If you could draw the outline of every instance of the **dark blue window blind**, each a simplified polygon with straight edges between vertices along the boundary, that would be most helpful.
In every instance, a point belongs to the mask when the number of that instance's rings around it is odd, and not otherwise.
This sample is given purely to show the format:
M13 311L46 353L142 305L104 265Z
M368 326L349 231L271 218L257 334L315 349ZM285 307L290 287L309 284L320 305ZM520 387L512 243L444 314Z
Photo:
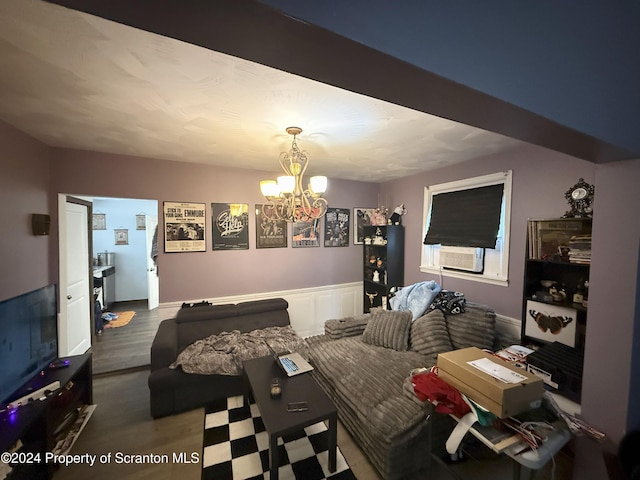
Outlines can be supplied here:
M500 222L501 208L504 186L501 182L500 184L493 185L432 195L431 219L428 231L424 240L424 244L438 244L450 246L495 248Z

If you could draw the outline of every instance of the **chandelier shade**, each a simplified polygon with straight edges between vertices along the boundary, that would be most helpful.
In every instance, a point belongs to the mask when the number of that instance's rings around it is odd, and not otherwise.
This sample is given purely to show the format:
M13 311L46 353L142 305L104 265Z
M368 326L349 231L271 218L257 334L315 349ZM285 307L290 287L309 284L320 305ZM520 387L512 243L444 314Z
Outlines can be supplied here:
M327 190L327 176L314 176L310 178L309 183L305 188L304 175L309 163L308 153L299 149L295 137L303 131L298 127L290 127L285 130L293 136L292 147L288 152L281 152L279 162L281 167L285 174L277 177L277 180L264 180L260 182L261 193L266 199L268 203L263 205L263 213L266 217L290 222L303 221L320 218L326 214L328 203L322 196Z

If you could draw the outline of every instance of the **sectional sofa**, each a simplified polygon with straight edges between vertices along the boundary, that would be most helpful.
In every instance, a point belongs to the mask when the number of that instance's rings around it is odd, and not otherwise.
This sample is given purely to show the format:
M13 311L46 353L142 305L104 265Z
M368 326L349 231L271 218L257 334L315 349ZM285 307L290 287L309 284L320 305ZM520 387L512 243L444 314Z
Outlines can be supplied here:
M438 353L466 347L493 348L495 339L495 314L488 306L467 303L465 311L454 315L435 309L414 321L410 312L378 310L362 316L326 321L325 334L307 338L310 361L315 368L312 374L337 407L340 420L385 480L425 478L429 467L429 451L428 434L429 409L415 398L410 381L412 370L422 367L429 367L435 364ZM443 446L447 425L433 424L437 443Z

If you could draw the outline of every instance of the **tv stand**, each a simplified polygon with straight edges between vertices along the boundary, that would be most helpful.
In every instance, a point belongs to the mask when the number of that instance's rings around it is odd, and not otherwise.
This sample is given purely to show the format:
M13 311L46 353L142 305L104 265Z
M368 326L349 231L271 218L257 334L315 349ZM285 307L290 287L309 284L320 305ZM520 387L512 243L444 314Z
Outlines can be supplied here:
M64 435L73 422L68 422L81 407L93 404L92 377L92 353L88 352L82 355L69 357L61 360L69 360L69 366L65 368L49 368L37 374L16 394L16 398L25 396L57 381L61 386L41 400L34 400L23 405L13 411L0 412L0 452L11 451L20 440L21 446L18 451L28 453L33 461L29 463L12 464L12 471L6 479L10 480L26 478L31 479L51 479L56 468L55 463L46 463L45 454L53 450L59 437Z

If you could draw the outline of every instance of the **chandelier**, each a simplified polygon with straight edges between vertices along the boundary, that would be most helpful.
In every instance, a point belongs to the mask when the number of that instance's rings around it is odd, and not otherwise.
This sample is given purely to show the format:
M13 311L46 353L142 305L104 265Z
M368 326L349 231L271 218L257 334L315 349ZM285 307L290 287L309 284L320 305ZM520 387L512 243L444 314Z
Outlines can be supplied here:
M260 182L261 191L268 203L263 205L262 211L265 216L272 219L284 220L288 222L305 221L319 218L325 215L328 205L326 199L322 198L322 194L327 190L327 178L323 176L314 176L310 178L308 188L304 188L303 177L309 163L309 158L307 152L299 150L295 137L303 131L300 127L290 127L285 130L293 137L291 149L287 152L281 152L279 160L280 164L286 175L277 177L277 181L273 180L264 180Z

